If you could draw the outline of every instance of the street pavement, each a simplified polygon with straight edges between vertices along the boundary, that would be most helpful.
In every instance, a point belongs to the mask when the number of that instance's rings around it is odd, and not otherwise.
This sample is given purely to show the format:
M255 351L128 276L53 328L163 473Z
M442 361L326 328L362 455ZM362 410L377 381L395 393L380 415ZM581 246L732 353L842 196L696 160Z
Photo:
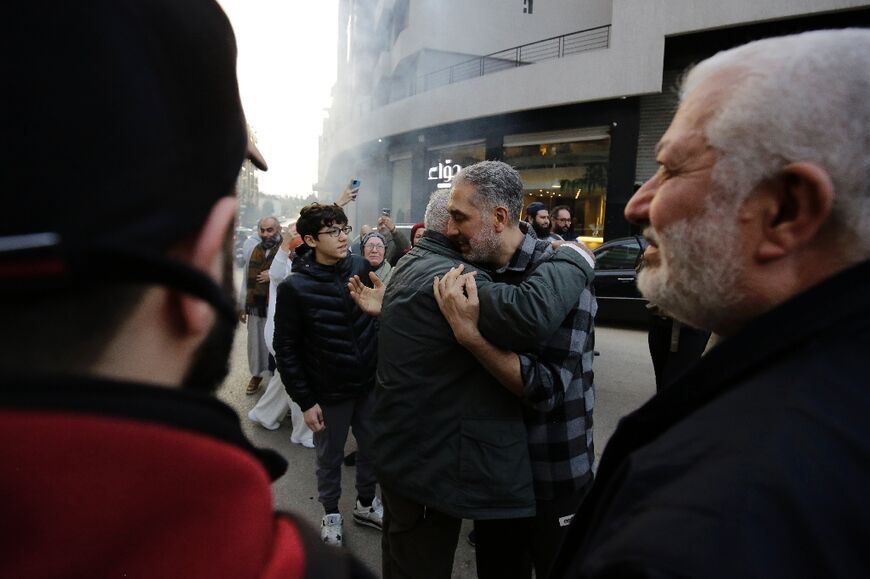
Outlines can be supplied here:
M644 403L655 392L654 379L644 331L602 326L596 328L596 350L601 353L595 360L596 406L594 413L594 437L596 449L596 464L619 419ZM218 393L219 397L239 412L243 429L257 446L270 447L280 452L290 464L287 473L273 484L275 507L279 510L292 512L318 529L323 512L317 498L314 450L290 443L290 421L289 414L277 431L269 431L252 423L246 416L259 396L246 396L244 391L249 378L246 356L246 327L239 326L232 354L230 374ZM354 486L355 468L343 466L341 508L344 520L344 544L379 577L381 563L380 532L369 527L359 526L352 522L351 514L356 495ZM465 521L454 561L453 578L470 579L476 577L473 548L465 541L472 522ZM348 452L355 447L352 438L347 445ZM259 393L265 391L266 379Z

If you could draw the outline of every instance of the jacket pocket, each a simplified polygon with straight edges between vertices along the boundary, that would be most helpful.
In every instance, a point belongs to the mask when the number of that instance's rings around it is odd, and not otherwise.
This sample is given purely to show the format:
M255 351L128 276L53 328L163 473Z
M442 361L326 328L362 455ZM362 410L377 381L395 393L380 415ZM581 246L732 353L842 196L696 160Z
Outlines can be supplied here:
M521 422L492 419L462 419L460 447L460 479L463 497L471 506L500 507L515 507L528 505L533 500L532 477L525 426Z

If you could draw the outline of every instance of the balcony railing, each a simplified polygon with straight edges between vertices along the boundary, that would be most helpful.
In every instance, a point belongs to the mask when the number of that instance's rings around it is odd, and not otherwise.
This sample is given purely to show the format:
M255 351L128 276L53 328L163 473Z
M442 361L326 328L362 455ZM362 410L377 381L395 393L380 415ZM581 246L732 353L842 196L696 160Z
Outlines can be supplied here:
M443 86L502 71L508 69L562 57L591 50L609 47L610 25L604 25L511 48L459 63L415 78L410 84L407 96L411 96Z

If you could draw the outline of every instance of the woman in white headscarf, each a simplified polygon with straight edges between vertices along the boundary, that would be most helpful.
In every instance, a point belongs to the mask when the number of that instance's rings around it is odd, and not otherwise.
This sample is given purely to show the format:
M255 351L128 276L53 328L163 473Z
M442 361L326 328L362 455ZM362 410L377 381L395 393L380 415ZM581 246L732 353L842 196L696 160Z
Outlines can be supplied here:
M363 237L361 245L363 258L367 259L378 278L386 285L391 274L392 268L389 262L385 259L386 243L384 236L377 232L370 232Z

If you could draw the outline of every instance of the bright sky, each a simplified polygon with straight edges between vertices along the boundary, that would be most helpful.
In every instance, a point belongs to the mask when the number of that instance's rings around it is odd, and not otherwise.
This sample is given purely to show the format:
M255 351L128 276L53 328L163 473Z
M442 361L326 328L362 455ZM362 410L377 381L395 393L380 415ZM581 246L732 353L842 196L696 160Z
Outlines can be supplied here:
M260 192L284 196L307 196L317 180L318 140L322 130L322 121L331 102L330 92L336 76L337 26L338 0L317 0L313 2L290 2L278 0L218 0L229 17L235 31L238 48L238 74L241 96L247 119L257 135L259 149L269 165L269 172L259 172Z

